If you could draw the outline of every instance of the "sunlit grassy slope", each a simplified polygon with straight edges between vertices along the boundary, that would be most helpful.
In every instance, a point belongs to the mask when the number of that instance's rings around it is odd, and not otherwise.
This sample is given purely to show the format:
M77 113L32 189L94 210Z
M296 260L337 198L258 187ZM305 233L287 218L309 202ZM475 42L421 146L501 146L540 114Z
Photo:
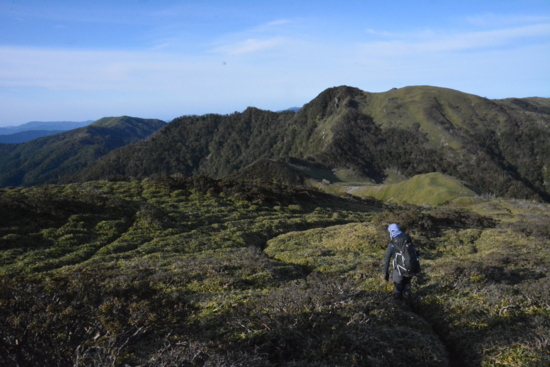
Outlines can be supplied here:
M244 171L235 177L251 179L256 179L260 178L264 181L277 181L289 184L305 184L330 193L349 194L360 197L371 197L379 200L399 203L440 205L461 198L467 198L477 196L478 192L465 183L450 176L437 172L413 176L410 180L398 172L388 170L383 184L376 184L370 179L361 175L350 169L336 169L332 170L325 166L308 162L303 160L293 159L291 161L277 160L260 160L251 165Z
M336 192L346 192L358 196L366 196L375 198L379 200L413 204L419 205L424 204L439 205L450 201L459 197L473 197L477 193L460 181L449 176L437 172L420 175L417 175L406 181L390 184L353 186L353 184L337 184Z
M483 126L488 127L488 120L491 125L505 120L501 113L492 101L482 97L461 92L452 89L429 86L412 86L392 90L382 93L366 93L363 111L372 115L376 122L386 126L398 126L412 128L415 123L419 124L420 130L427 134L433 147L447 144L454 149L463 148L460 140L448 130L442 127L441 121L446 121L457 127L472 131Z
M351 196L339 197L308 188L254 182L218 181L202 177L191 179L168 177L151 180L127 182L103 182L0 190L0 342L0 360L4 365L63 366L115 365L170 366L450 366L547 365L549 358L550 300L550 206L526 201L470 198L457 204L434 207L399 206ZM411 304L397 303L391 299L391 284L383 281L379 270L388 239L386 226L398 222L414 239L422 255L423 274L414 281L415 296ZM396 354L396 345L404 347Z

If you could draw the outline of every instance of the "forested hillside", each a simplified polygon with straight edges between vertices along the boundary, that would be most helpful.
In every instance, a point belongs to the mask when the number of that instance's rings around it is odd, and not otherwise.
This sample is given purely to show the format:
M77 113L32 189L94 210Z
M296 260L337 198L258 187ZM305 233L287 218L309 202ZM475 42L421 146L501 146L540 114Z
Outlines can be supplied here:
M179 173L188 176L203 174L217 179L241 172L258 159L298 158L325 165L331 169L350 169L376 182L382 182L391 170L407 177L430 172L441 172L461 180L483 192L498 196L544 200L550 200L550 116L547 98L492 100L448 89L432 87L408 87L381 93L368 93L351 87L337 87L326 90L296 113L289 111L278 113L250 108L241 113L226 115L185 116L177 119L147 140L115 150L81 172L77 177L80 181L108 178L143 178L155 175Z
M0 150L4 154L0 154L0 187L13 186L27 186L48 183L66 182L73 175L79 172L89 164L114 149L145 138L165 125L163 121L142 119L124 116L116 118L103 118L88 126L18 144L0 145Z

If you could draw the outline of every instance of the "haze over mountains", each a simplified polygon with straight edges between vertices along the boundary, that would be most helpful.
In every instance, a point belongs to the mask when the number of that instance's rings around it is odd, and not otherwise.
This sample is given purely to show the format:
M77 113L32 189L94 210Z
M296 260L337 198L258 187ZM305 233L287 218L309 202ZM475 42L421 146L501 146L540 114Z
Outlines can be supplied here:
M345 181L345 176L371 183L381 183L394 176L404 179L420 174L439 172L456 178L480 192L499 196L545 200L550 200L550 138L550 98L535 98L493 100L449 89L426 86L407 87L380 93L371 93L347 86L328 88L298 111L271 112L251 107L240 113L225 115L184 116L174 120L146 139L101 149L101 154L89 154L86 164L74 165L69 174L59 171L54 174L46 173L27 180L16 179L38 164L36 153L23 156L16 152L0 162L3 166L10 164L12 175L1 174L1 185L27 185L48 182L61 182L146 177L170 174L192 176L200 174L219 179L233 174L241 178L277 180L301 183L324 180L331 182ZM42 149L54 143L47 140L38 144ZM33 152L36 143L30 142L25 151ZM47 167L56 168L52 160ZM75 150L85 149L81 143ZM32 155L34 163L27 163Z
M42 121L33 121L20 125L16 126L12 126L0 127L0 135L5 135L12 134L20 132L29 131L39 130L54 131L66 131L86 126L92 123L94 120L89 120L80 122L68 121L52 121L48 122Z
M56 183L68 181L71 176L84 168L91 162L112 150L146 137L166 124L160 120L149 120L124 116L122 117L100 119L88 126L18 144L0 145L0 165L2 169L0 176L0 186L27 186L46 183Z
M34 121L17 126L0 127L0 143L7 144L20 143L32 140L40 137L47 136L67 131L86 126L92 123L92 120L91 120L81 122L63 121L50 122Z

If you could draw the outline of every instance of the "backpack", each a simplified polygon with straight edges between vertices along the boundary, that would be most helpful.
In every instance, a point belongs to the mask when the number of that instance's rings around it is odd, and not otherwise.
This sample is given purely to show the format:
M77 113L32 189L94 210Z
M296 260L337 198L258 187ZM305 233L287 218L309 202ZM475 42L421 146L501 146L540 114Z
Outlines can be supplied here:
M414 245L410 237L407 235L405 239L398 241L393 241L401 236L399 236L392 239L392 243L396 251L395 256L393 263L394 268L398 271L401 276L410 277L414 276L421 272L420 267L419 254Z

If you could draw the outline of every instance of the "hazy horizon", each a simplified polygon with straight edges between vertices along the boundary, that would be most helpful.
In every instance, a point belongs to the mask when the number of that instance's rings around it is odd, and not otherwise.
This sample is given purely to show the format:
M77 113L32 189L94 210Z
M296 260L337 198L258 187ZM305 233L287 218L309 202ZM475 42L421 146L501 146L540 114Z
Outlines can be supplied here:
M17 1L0 0L0 126L17 126L32 121L82 121L124 115L168 121L182 115L241 111L250 106L275 111L305 104L329 87L347 85L371 92L380 92L412 85L429 85L453 89L493 99L515 97L550 97L550 2L546 1L412 2L402 0L382 3L375 1L286 1L274 2L242 1L119 1L115 2Z

